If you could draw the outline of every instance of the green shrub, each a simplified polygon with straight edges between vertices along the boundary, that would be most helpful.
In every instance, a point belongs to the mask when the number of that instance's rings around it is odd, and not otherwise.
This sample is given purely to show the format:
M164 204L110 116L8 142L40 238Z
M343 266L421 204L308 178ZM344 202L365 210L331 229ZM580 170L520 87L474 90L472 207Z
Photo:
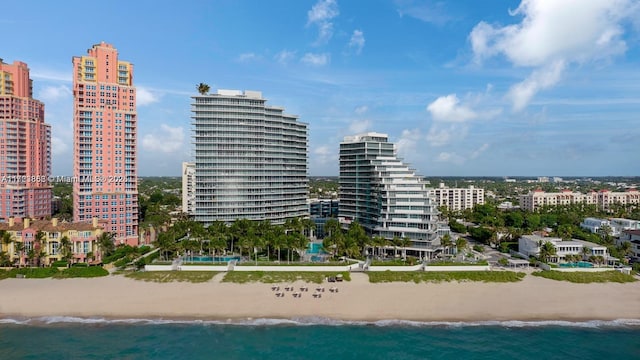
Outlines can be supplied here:
M69 263L67 261L63 260L58 260L60 261L54 261L51 266L54 267L67 267Z
M484 247L481 245L474 245L473 248L474 251L482 253L484 252Z
M525 277L525 273L508 271L470 271L450 272L444 271L440 272L396 272L386 271L384 272L368 272L369 281L373 283L396 282L413 282L417 283L424 282L440 282L444 281L448 282L453 281L464 282L468 281L491 282L516 282L521 280Z
M549 279L561 281L567 281L575 283L593 283L614 282L621 283L638 281L631 275L624 274L618 271L590 272L583 272L579 271L573 272L565 272L549 270L534 272L533 275Z
M72 267L55 274L53 277L58 279L69 278L85 278L100 277L109 275L109 272L101 266L92 266L90 267Z
M15 278L19 274L23 275L27 278L47 278L52 276L59 272L57 268L53 267L47 267L43 268L25 268L13 269L6 271L0 272L0 279L11 278Z
M78 262L80 263L75 263L70 267L87 267L89 266L88 263Z

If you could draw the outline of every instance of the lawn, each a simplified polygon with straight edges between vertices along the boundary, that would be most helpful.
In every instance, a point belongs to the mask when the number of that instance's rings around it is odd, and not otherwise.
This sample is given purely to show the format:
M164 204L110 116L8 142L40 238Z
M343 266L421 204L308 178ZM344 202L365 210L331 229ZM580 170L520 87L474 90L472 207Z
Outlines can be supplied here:
M233 271L227 273L223 279L222 282L243 283L257 282L266 283L288 283L300 280L309 283L321 283L328 277L334 277L338 274L342 274L345 281L350 281L350 274L347 272L275 272L253 271L249 272L241 271Z
M427 266L485 266L489 264L486 260L482 260L474 263L466 262L456 262L448 261L436 262L428 263Z
M139 271L125 274L125 276L132 279L150 282L158 282L162 283L173 282L183 282L200 283L210 281L218 272L206 271L201 272L199 271Z
M524 277L526 273L506 271L470 271L448 272L444 271L440 272L396 272L387 271L383 272L368 272L369 281L373 283L396 282L413 282L417 283L424 282L434 282L436 283L445 281L448 282L452 281L465 282L514 282L521 281Z
M638 281L631 275L624 274L618 271L594 272L563 272L550 270L548 271L542 271L534 272L532 275L554 280L571 282L576 283L598 283L611 282L624 283Z
M6 271L0 271L0 280L8 278L16 278L17 274L25 275L25 278L47 278L53 276L59 272L57 268L51 268L47 267L45 268L16 268Z
M291 263L283 262L274 262L258 261L257 265L260 266L346 266L351 265L356 263L354 262L341 262L337 261L325 262L289 262ZM235 266L256 266L256 262L247 261L245 262L238 262Z

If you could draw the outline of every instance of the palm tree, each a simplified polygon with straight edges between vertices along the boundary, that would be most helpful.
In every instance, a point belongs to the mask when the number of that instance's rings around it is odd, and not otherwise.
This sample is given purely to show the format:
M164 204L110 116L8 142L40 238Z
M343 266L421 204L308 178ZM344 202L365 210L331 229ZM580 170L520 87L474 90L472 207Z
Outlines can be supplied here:
M543 262L547 263L549 260L549 258L557 253L555 247L552 243L548 241L544 241L541 245L540 243L540 248L539 259Z
M408 237L403 237L401 240L401 247L403 247L403 257L406 262L407 254L407 247L409 247L413 244L412 240Z
M110 232L102 232L97 239L97 243L99 251L98 258L103 259L112 254L115 250L115 246L114 242L115 238L115 234Z
M394 249L394 259L398 256L397 253L397 249L400 245L401 244L401 240L400 237L396 236L395 235L391 241L393 245Z
M17 241L15 242L14 243L14 248L15 250L19 255L18 267L22 267L24 255L24 251L25 247L23 242Z
M206 95L208 94L210 90L210 86L205 83L199 83L197 86L197 91L202 95Z
M458 252L464 251L463 250L466 248L467 244L467 240L462 237L458 237L456 240L456 248Z
M72 246L72 244L69 238L66 235L61 238L60 243L60 254L63 256L61 257L69 263L73 255Z
M11 249L13 243L13 239L12 234L8 232L3 230L0 230L0 240L2 245L5 245L7 254L11 258L13 254L15 251L15 249Z
M37 267L40 267L42 258L46 256L47 240L46 234L42 231L37 231L35 235L34 246L33 251L34 249L34 254L36 261Z
M441 239L441 245L443 246L445 254L446 253L448 253L448 250L453 244L450 234L445 234Z
M621 243L620 244L618 249L621 255L626 258L632 254L632 247L630 242L628 241L624 241Z

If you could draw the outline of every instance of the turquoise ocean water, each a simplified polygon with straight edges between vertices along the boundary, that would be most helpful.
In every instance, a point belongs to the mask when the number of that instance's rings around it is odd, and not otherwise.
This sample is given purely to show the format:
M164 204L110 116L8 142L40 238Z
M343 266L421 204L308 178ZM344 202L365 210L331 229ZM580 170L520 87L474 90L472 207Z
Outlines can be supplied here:
M0 359L640 359L640 320L604 322L514 322L452 323L428 323L389 321L366 323L334 322L320 319L288 320L249 320L235 323L198 321L118 320L60 318L0 319Z

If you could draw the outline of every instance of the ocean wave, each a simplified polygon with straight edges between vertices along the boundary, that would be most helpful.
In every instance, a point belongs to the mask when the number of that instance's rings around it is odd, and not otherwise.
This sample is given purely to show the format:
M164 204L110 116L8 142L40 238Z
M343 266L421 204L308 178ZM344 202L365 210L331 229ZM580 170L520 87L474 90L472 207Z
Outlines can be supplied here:
M51 316L49 317L25 318L0 318L0 325L17 325L32 326L78 324L93 325L196 325L207 326L214 325L249 326L363 326L390 327L435 327L452 328L475 327L496 327L517 328L540 327L568 327L591 328L626 327L640 327L640 319L595 320L585 321L557 321L553 320L525 321L510 320L506 321L422 321L400 320L357 321L339 320L321 317L309 317L285 319L271 318L255 318L216 320L204 320L158 319L133 318L129 319L115 319L86 317L60 316Z

